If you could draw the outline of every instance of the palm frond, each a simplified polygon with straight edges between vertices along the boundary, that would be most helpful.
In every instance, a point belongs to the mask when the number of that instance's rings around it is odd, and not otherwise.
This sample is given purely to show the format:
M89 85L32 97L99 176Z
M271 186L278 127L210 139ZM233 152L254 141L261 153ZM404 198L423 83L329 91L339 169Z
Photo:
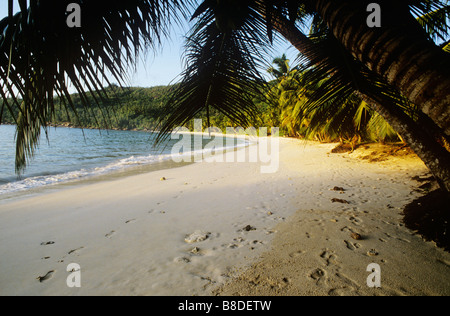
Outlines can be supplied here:
M80 1L82 13L82 28L69 28L66 23L67 14L66 9L71 0L48 0L46 1L30 1L30 5L26 8L26 1L20 1L21 12L0 21L0 84L2 88L1 96L4 104L17 123L17 149L16 170L21 171L27 166L27 158L31 158L42 128L45 128L54 111L54 99L60 98L61 103L75 111L68 88L71 84L80 97L86 110L92 108L88 101L88 94L93 95L97 101L107 98L103 85L110 85L109 78L114 78L121 86L126 82L128 73L136 63L139 55L148 49L158 47L162 37L167 36L169 24L177 20L177 13L187 11L186 6L191 1L165 0L130 0L124 1L112 0ZM108 125L112 110L104 107L100 118Z
M300 61L303 65L302 83L303 91L308 100L302 105L304 111L298 112L302 115L299 120L310 118L308 132L312 134L324 128L329 132L341 134L358 132L354 120L362 100L357 96L359 92L370 95L375 95L387 105L399 107L406 111L414 112L414 108L394 88L389 85L380 77L370 71L345 51L331 34L313 39L313 43L307 47L307 56L301 56ZM332 50L333 54L326 54Z
M438 1L430 2L426 1L417 7L416 6L416 10L420 15L417 20L424 30L430 35L433 40L437 40L446 41L449 35L449 26L448 21L450 17L450 5L447 4L447 1Z
M253 103L252 96L259 92L259 88L264 82L259 70L259 65L264 64L262 53L270 40L265 30L264 21L259 13L252 5L253 1L234 1L224 2L232 7L226 9L217 5L217 1L205 1L201 11L197 11L194 16L199 19L187 40L185 60L187 67L182 75L183 79L166 106L167 116L161 128L158 142L162 141L175 128L183 125L195 117L201 111L206 109L208 118L209 109L215 109L232 119L235 123L245 127L249 125L257 110ZM234 10L239 13L230 17L222 14L228 10Z

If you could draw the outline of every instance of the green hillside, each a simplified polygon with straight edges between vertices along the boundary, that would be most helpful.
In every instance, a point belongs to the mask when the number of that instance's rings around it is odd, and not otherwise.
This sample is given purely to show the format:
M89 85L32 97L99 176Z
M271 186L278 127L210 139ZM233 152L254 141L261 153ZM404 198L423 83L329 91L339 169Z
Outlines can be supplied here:
M69 106L65 108L58 100L55 105L55 113L53 117L48 119L51 125L59 126L89 128L129 130L153 130L158 128L158 124L164 116L164 107L170 97L171 92L176 86L159 86L147 88L132 87L120 88L116 86L112 86L105 89L107 97L101 100L97 99L99 106L93 97L88 94L88 102L89 106L85 107L79 95L77 94L72 95L72 99L75 111ZM222 114L216 111L212 111L210 123L214 126L225 129L226 127L235 126L231 121ZM14 119L5 106L3 107L2 124L14 124ZM207 123L206 112L198 114L198 118L203 120L205 127ZM262 126L262 119L258 117L253 126ZM255 103L260 104L259 108L263 109L262 101L256 98ZM192 129L192 121L188 125Z

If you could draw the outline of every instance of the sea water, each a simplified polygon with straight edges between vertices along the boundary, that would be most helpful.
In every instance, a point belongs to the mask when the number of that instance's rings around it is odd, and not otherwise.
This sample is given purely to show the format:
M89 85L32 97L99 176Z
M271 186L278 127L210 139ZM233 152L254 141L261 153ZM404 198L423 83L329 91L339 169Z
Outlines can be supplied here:
M13 195L22 194L60 185L79 183L83 181L98 181L107 177L121 176L175 167L183 165L172 161L173 156L172 147L179 139L171 139L155 147L156 133L135 131L98 130L67 128L49 128L47 134L43 132L36 152L24 171L19 176L15 171L15 148L16 126L0 125L0 199ZM236 138L232 147L236 148L247 145L245 140ZM228 150L230 142L223 138L224 150ZM205 139L202 144L206 145L210 140Z

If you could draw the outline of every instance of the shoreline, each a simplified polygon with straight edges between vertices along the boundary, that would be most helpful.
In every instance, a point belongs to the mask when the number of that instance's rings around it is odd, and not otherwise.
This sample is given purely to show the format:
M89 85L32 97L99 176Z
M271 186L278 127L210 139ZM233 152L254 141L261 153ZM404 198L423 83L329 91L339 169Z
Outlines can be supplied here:
M405 273L396 274L397 266L389 272L398 251L404 251L406 256L423 264L423 251L431 251L441 257L429 257L425 270L447 271L442 280L447 280L450 256L398 225L401 208L419 196L412 177L426 173L426 168L418 159L401 157L373 164L356 157L368 153L364 148L351 154L328 154L335 144L321 144L292 139L280 138L280 170L274 174L260 174L261 163L199 163L64 189L0 205L0 295L214 295L226 293L224 285L234 282L236 277L256 264L281 243L289 243L283 236L301 234L302 247L286 255L295 263L315 262L314 269L298 266L298 275L306 278L307 283L288 276L277 279L259 278L260 287L253 288L249 295L258 295L263 287L292 288L294 284L306 285L316 295L347 294L343 289L356 288L351 294L379 294L362 290L364 285L347 270L362 265L364 278L368 249L376 248L380 255L374 260L385 260L383 273L399 282L410 277ZM80 289L66 286L67 266L70 262L80 264L82 281ZM409 285L402 286L406 291L395 289L380 294L393 295L417 293L410 290ZM357 242L348 238L349 232L358 228L365 239ZM185 242L193 232L206 238L193 243ZM333 198L346 199L350 204L331 202ZM435 285L421 283L416 285L427 290ZM344 194L333 190L335 186L345 188ZM332 282L336 291L325 290ZM280 265L285 255L277 254ZM384 228L375 231L373 224ZM340 263L331 271L332 263ZM346 275L345 280L334 275ZM307 292L294 292L303 296ZM281 291L277 295L289 295Z
M64 172L52 174L47 172L22 178L16 178L16 180L4 183L1 186L15 185L30 180L39 182L36 187L25 185L22 187L14 188L7 192L0 193L0 204L11 199L18 199L29 196L57 190L61 187L79 186L88 183L93 183L107 180L120 178L137 174L146 173L158 170L177 168L184 165L196 162L198 154L193 155L191 161L179 163L172 160L170 152L162 156L143 154L137 158L146 158L155 157L154 161L138 161L133 164L127 162L119 166L123 161L135 157L133 156L118 158L114 161L105 162L103 165L85 168L81 166L79 170L68 170ZM255 139L246 135L236 134L227 134L195 132L173 132L172 135L190 135L194 136L201 135L203 141L215 137L220 137L234 139L245 139L248 143L244 147L254 144ZM235 145L237 147L227 147L228 141L223 148L219 148L213 156L225 152L238 150L241 146ZM155 131L142 131L122 130L128 132L135 132L152 134ZM207 158L210 154L206 152L202 152L202 157ZM66 129L72 127L58 126L58 128ZM47 178L51 178L50 182L46 184ZM107 130L110 131L123 131L121 130ZM80 129L77 126L72 129ZM54 178L59 178L56 180L51 180Z

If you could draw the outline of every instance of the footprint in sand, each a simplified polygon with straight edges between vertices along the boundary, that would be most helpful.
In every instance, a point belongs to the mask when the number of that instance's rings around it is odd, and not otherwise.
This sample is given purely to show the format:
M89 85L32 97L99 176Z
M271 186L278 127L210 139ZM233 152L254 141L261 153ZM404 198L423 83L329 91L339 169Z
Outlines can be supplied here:
M346 240L344 240L345 243L347 248L350 250L355 250L361 247L362 246L358 243L352 243Z
M43 242L39 245L43 246L48 245L52 245L56 243L53 241L49 241L47 242Z
M411 243L411 241L400 237L390 235L389 233L385 233L385 235L389 238L395 239L406 243Z
M299 257L305 253L305 251L300 250L289 254L289 257L294 258L295 258Z
M360 225L362 222L363 221L358 218L353 216L352 215L349 219L350 222L351 220L352 224L356 225Z
M173 262L178 263L189 263L192 261L189 258L185 257L178 257L174 258Z
M113 238L111 237L117 233L113 230L114 231L112 231L109 233L105 235L105 237L111 239L109 238Z
M231 249L235 249L243 247L242 245L231 243L232 244L225 245L225 244L221 246Z
M68 252L69 255L74 254L75 254L79 251L83 249L84 249L84 247L80 247L80 248L75 249Z
M341 227L341 231L344 232L355 233L355 232L351 227L345 226L342 228Z
M319 268L315 270L308 276L313 280L317 282L315 283L318 284L325 275L325 271Z
M36 278L40 282L42 283L52 278L53 275L55 271L54 270L50 270L52 271L47 272L47 274L43 276L40 276Z
M336 264L336 257L333 251L331 251L328 249L324 249L322 253L320 255L321 258L325 260L325 265L328 266L331 264Z

